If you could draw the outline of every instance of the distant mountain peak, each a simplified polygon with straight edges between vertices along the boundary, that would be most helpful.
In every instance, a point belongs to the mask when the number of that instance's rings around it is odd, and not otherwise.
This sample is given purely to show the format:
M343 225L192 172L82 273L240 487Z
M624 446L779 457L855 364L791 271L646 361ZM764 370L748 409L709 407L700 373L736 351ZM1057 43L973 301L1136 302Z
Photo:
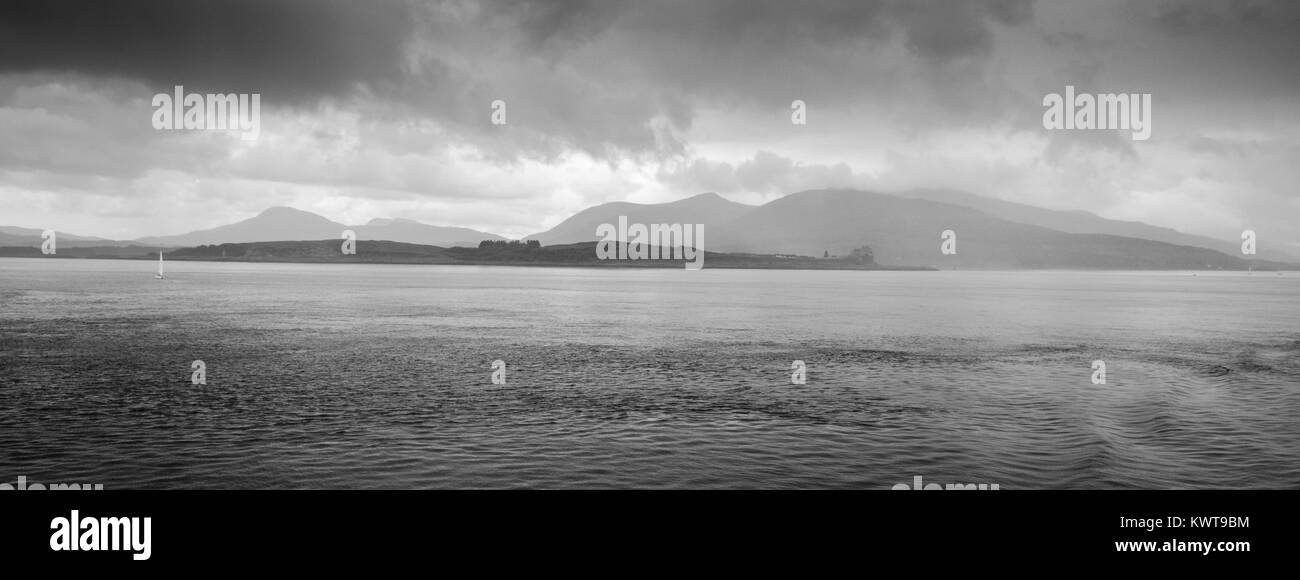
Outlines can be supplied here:
M684 199L687 200L719 200L724 199L718 193L714 192L705 192Z
M306 214L313 213L288 206L274 206L264 210L257 215L262 216L289 215Z
M402 224L425 225L418 221L405 218L374 218L365 225L372 226L384 226L398 224Z
M615 223L621 218L626 218L629 222L652 223L706 224L711 228L730 221L755 208L749 205L728 200L715 192L707 192L669 202L651 203L639 203L623 201L608 202L579 211L547 231L525 237L538 240L545 245L566 244L591 241L597 226L602 223Z
M669 203L674 204L688 204L711 203L722 203L733 204L738 203L728 200L715 192L707 192L680 199Z

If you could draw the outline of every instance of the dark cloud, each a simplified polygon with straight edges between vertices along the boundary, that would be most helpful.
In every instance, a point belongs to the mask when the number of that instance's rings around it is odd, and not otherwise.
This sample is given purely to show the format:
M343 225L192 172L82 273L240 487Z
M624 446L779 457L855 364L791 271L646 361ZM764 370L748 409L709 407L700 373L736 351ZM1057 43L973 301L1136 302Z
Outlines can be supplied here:
M834 186L954 187L1112 213L1130 220L1173 215L1171 225L1213 225L1198 213L1231 211L1261 223L1295 223L1296 94L1300 94L1300 1L1176 0L1089 2L1070 0L273 0L9 1L0 3L0 192L10 196L113 197L112 203L178 203L178 191L197 199L228 199L245 212L267 200L330 199L321 204L431 200L472 213L465 200L535 200L513 225L539 215L556 221L586 204L632 197L648 200L716 190L758 201L794 191ZM264 138L251 144L224 134L153 131L151 93L177 83L197 92L262 92ZM1041 127L1042 96L1068 85L1086 92L1140 92L1153 94L1155 139L1135 143L1125 131L1047 132ZM808 103L808 125L791 125L790 103L797 98ZM508 125L491 124L492 101L508 103Z
M348 91L358 83L373 83L397 79L401 72L402 48L412 29L408 3L399 1L301 0L124 0L102 1L50 0L9 0L0 4L0 72L73 72L95 76L132 78L158 88L180 84L199 91L261 93L268 99L299 101Z
M503 13L512 17L520 32L517 39L525 49L561 49L588 41L605 29L626 7L631 0L527 0L489 2L488 16L495 17Z
M1292 42L1300 42L1293 36L1300 31L1300 7L1289 1L1246 0L1232 0L1228 2L1209 0L1167 0L1157 3L1139 3L1133 8L1143 17L1149 20L1156 29L1174 35L1201 34L1227 31L1231 34L1237 34L1233 27L1239 26L1264 34L1275 32L1292 35Z
M989 25L994 22L1005 25L1017 25L1025 23L1032 17L1033 0L990 0L983 2L947 2L936 0L904 2L898 11L898 18L902 24L909 48L923 57L939 61L944 61L965 57L986 55L992 48L994 34Z
M389 114L429 115L492 158L508 161L523 157L552 161L574 150L605 160L681 155L687 146L681 135L690 130L700 111L710 109L766 111L779 118L795 98L814 103L823 119L832 119L835 107L852 107L864 102L917 101L907 87L919 83L959 85L960 91L934 87L935 95L965 95L950 107L982 122L999 112L973 111L969 103L972 91L1003 91L999 85L974 78L993 46L996 27L1023 24L1033 16L1030 0L972 0L950 3L891 0L827 0L807 3L782 0L711 0L616 1L574 0L570 1L432 2L417 9L421 30L412 68L415 72L398 91L387 95L409 105L410 110L388 109ZM488 127L489 104L499 98L508 104L509 127ZM998 93L997 98L977 99L992 107L1009 99ZM897 79L902 64L919 68ZM959 74L946 64L958 60Z
M492 157L506 161L524 157L551 161L573 150L606 160L682 154L686 145L682 140L701 108L722 106L785 109L794 97L816 102L820 111L867 98L899 98L897 84L881 83L881 67L871 53L896 40L926 63L987 56L995 26L1022 23L1032 15L1030 0L969 0L955 3L903 0L829 0L801 3L778 0L668 0L649 2L622 0L486 0L482 2L398 0L363 2L351 0L119 0L102 2L17 0L0 4L0 73L76 73L104 79L132 79L159 91L179 84L194 92L262 93L264 107L312 102L323 96L363 95L363 114L390 119L426 118ZM488 125L491 101L507 101L511 123L505 128Z
M863 73L879 74L867 65L870 55L898 37L911 54L936 64L959 58L986 56L994 40L994 24L1012 25L1026 23L1032 16L1033 0L975 0L956 2L929 0L829 0L817 2L793 2L777 0L732 0L710 1L671 0L666 2L638 4L612 25L641 45L657 49L652 51L626 51L639 66L685 88L724 91L729 87L764 94L761 83L781 91L789 86L818 87L870 81Z

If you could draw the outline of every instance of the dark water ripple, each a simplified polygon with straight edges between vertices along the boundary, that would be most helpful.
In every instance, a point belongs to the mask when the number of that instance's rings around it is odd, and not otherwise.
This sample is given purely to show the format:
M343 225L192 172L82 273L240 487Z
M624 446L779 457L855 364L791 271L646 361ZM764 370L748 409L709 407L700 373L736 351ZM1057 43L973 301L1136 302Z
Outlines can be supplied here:
M48 482L96 482L111 488L702 487L751 488L887 488L921 474L928 482L998 483L1003 488L1298 488L1300 480L1300 330L1293 281L1244 290L1237 278L1190 291L1180 278L1100 273L1101 279L961 273L866 278L818 273L792 282L787 273L722 272L668 284L649 273L447 268L293 269L287 274L256 265L197 265L160 285L98 262L51 270L47 260L0 263L0 478ZM808 361L808 385L790 385L790 360ZM208 386L189 385L190 361L207 362ZM491 360L508 360L508 385L490 384ZM1220 300L1226 288L1255 297L1256 308ZM1093 359L1107 360L1108 384L1090 384ZM1080 280L1100 286L1079 293Z

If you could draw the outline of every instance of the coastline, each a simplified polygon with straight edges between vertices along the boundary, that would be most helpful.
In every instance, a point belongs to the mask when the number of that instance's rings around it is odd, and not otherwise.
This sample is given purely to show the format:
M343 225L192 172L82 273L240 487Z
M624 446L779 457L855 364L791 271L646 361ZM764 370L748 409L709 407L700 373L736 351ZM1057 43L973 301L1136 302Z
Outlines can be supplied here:
M557 268L682 268L689 263L682 259L602 260L595 257L595 242L578 244L548 246L534 249L513 248L502 251L498 248L445 247L382 241L357 241L357 254L343 255L338 240L319 241L257 242L178 248L163 252L166 261L335 264L359 264L455 265ZM716 252L704 252L703 268L709 269L898 271L940 271L932 266L883 265L851 258L823 258ZM43 255L37 247L0 247L0 257L127 260L157 260L158 251L139 246L87 246L62 248L54 255Z

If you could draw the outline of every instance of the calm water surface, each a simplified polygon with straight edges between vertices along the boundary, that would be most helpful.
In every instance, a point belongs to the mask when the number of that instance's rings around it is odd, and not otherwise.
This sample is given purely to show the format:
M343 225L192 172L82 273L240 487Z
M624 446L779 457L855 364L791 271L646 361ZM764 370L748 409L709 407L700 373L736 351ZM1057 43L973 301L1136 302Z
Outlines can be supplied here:
M513 268L501 267L172 263L167 280L153 280L153 262L0 258L0 481L95 482L110 488L288 488L579 487L886 488L921 474L927 482L997 483L1003 488L1300 488L1300 276L1294 273L1078 272L860 272ZM796 358L808 363L807 385L791 385L790 364ZM207 386L190 384L190 364L198 358L207 364ZM508 384L490 383L494 359L507 361ZM1107 363L1107 384L1091 384L1093 360Z

